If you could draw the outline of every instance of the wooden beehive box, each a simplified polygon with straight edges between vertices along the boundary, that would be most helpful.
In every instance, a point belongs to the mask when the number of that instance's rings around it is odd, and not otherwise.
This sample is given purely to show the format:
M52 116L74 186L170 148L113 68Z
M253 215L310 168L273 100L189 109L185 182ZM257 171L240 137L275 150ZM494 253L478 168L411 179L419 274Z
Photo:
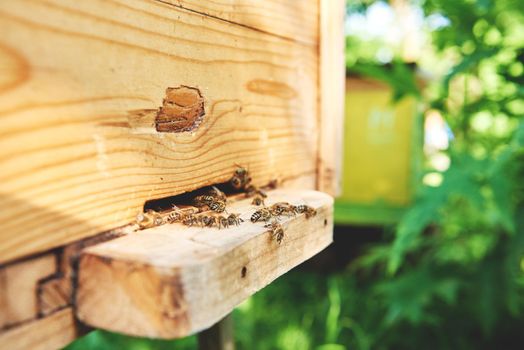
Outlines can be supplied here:
M312 0L274 2L246 0L202 1L115 0L111 1L23 0L0 3L0 122L0 343L7 348L53 348L65 345L80 334L80 324L111 329L130 334L169 338L186 335L210 326L242 300L326 246L331 240L332 200L314 189L333 194L336 190L344 89L343 28L344 1ZM283 223L291 238L276 247L265 239L263 226L245 225L220 233L167 225L136 233L132 222L148 201L174 196L228 180L238 164L248 168L255 183L263 185L278 179L279 187L268 200L292 199L316 206L320 215L308 221L301 215ZM203 285L225 293L222 298L211 300ZM218 278L219 271L239 270L231 280ZM109 304L119 310L115 318L106 308ZM243 212L250 204L238 201L238 211ZM100 287L104 295L96 294L90 283ZM264 264L251 264L258 256Z

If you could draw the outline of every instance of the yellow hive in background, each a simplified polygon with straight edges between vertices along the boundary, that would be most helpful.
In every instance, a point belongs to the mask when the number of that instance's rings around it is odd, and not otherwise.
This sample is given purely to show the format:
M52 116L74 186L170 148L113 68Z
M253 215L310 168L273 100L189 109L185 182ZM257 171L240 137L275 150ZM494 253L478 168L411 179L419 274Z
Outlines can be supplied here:
M395 222L410 203L412 198L422 146L420 117L417 111L417 100L413 96L406 97L396 104L392 103L391 90L387 85L373 81L354 78L349 78L346 83L346 102L344 140L344 152L342 182L342 192L336 203L335 217L336 223L359 224L385 224Z

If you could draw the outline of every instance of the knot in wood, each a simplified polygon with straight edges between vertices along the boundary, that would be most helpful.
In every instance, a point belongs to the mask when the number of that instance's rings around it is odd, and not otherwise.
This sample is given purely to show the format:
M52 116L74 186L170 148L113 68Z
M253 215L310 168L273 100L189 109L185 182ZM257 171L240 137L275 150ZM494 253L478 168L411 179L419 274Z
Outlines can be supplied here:
M158 111L155 121L156 130L160 132L180 132L191 131L197 128L202 121L205 114L204 103L204 99L201 94L199 89L192 87L181 85L181 86L172 88L170 87L166 89L166 96L163 101L163 105Z

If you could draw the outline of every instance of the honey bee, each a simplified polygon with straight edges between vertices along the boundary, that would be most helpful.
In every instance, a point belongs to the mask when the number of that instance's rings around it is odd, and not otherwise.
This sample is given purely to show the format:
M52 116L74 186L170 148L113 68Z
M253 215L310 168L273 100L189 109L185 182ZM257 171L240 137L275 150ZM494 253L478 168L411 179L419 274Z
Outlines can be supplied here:
M140 228L148 228L156 226L161 225L164 221L161 215L157 212L150 209L143 213L139 213L136 218L136 221Z
M157 214L154 219L154 223L157 227L158 226L164 223L164 220L162 216L160 216L157 212Z
M266 225L263 227L270 228L270 232L273 240L274 238L279 245L282 241L284 237L284 230L280 223L276 222L278 221L274 221Z
M246 188L250 183L251 182L251 178L247 169L244 168L239 166L235 171L232 178L230 179L230 183L232 187L238 190L242 190Z
M267 189L273 189L277 188L278 184L278 179L274 179L270 181L267 185L267 186L264 187Z
M183 213L182 213L178 211L172 211L167 215L166 220L168 223L172 223L180 221L182 221Z
M280 202L273 204L270 208L271 212L274 216L278 216L283 215L292 216L290 215L296 216L295 207L292 205L286 202Z
M294 211L297 213L305 213L305 215L307 219L311 217L316 215L316 213L317 213L315 209L307 205L297 205L299 206L294 206Z
M263 208L258 210L253 213L250 220L254 223L258 221L263 221L267 222L271 219L272 215L270 210L267 208Z
M211 195L201 195L194 198L194 204L199 207L206 206L208 206L215 201L215 197Z
M226 206L225 202L221 201L214 201L209 204L209 208L213 211L219 213L221 213L225 211Z
M218 219L218 227L219 229L223 227L226 228L228 228L230 223L229 222L228 218L224 216L219 216Z
M235 214L233 213L229 215L227 219L229 225L237 225L235 226L241 225L239 224L245 220L241 219L239 214Z
M265 205L264 198L262 196L258 195L257 195L253 198L252 203L252 205L260 206L261 205Z
M267 198L267 194L259 188L256 186L252 185L248 185L245 189L245 197L259 196L262 198Z
M216 216L208 215L200 215L198 219L203 227L212 227L216 225L218 225L219 221L217 217Z
M226 195L216 187L214 186L212 186L211 191L210 189L209 194L215 198L215 199L226 202Z
M198 224L198 219L195 215L191 214L187 214L182 217L181 220L182 223L187 226L192 226L196 224Z
M176 205L173 205L173 211L168 214L166 218L166 221L170 223L179 222L183 222L185 218L189 215L190 215L194 214L198 212L198 209L192 207L190 208L179 209Z

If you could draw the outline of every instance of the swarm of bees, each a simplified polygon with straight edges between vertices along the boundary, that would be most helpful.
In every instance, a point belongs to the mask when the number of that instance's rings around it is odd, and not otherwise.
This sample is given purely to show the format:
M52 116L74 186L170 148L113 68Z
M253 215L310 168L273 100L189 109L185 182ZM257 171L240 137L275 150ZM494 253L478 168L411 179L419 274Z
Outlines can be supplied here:
M221 190L213 185L207 193L196 196L193 200L193 207L181 208L174 206L172 211L165 215L152 210L148 210L138 215L136 221L140 228L148 228L160 225L164 223L181 223L186 226L215 227L219 229L239 225L244 221L239 214L233 213L229 214L226 209L227 197ZM265 201L267 194L260 188L252 184L252 180L247 169L239 166L234 172L229 184L235 190L243 192L246 198L253 197L252 205L261 206L250 217L251 223L264 222L264 227L269 229L272 238L280 245L284 237L284 230L279 221L282 216L288 217L303 213L307 219L317 214L316 210L308 205L295 205L285 202L278 202L266 207ZM276 180L269 186L275 188Z

